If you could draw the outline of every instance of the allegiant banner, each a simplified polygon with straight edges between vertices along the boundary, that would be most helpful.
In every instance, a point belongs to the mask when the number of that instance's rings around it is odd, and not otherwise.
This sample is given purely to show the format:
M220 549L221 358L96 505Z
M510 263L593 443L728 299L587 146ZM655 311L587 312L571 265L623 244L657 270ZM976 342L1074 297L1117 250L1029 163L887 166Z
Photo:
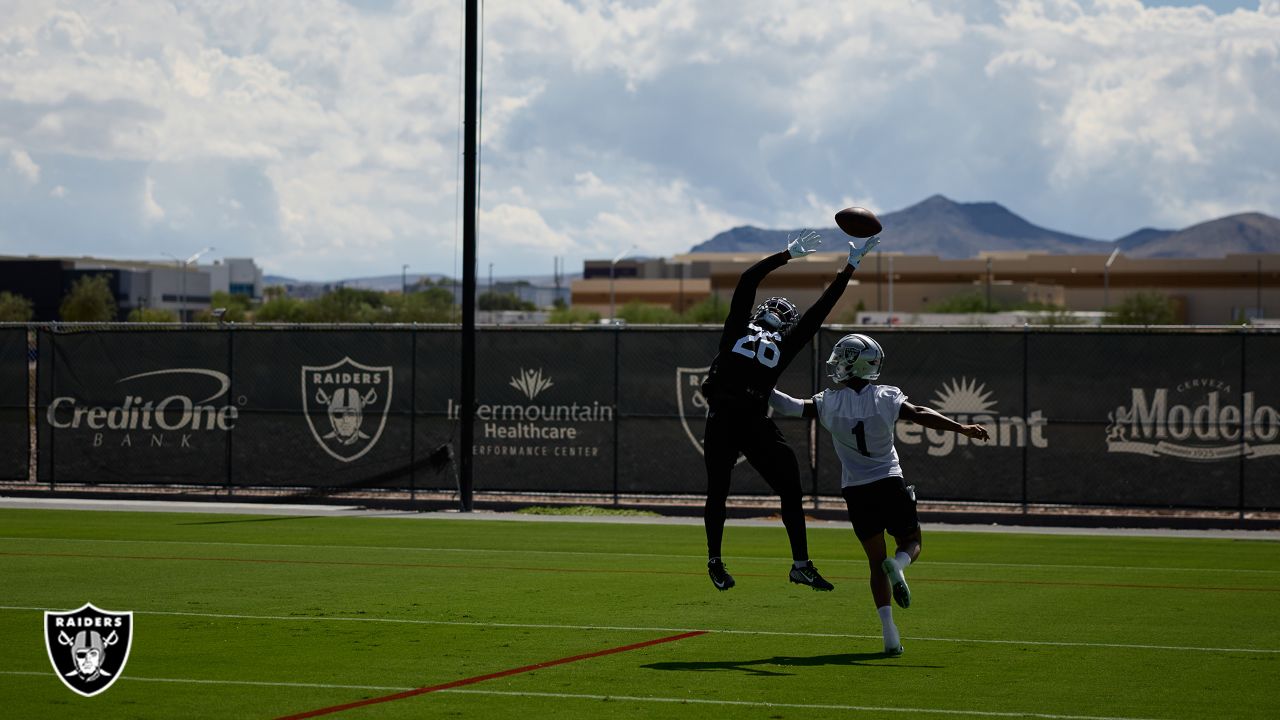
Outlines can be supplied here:
M44 482L350 488L455 489L456 470L440 466L460 440L460 334L454 329L276 329L40 332L37 404L39 479ZM1280 350L1280 334L1220 332L934 331L860 328L876 337L887 353L879 383L899 386L912 402L988 428L992 438L981 442L901 421L894 437L906 476L925 500L1274 509L1280 500L1280 375L1270 370ZM707 406L699 388L715 352L718 328L484 329L478 334L473 468L477 491L701 494L705 485L701 440ZM0 371L12 380L0 388L0 442L6 443L4 477L25 477L26 331L0 332ZM776 419L796 451L806 489L837 496L841 474L828 431L801 419ZM845 331L826 328L781 377L779 388L804 399L830 385L823 360ZM733 493L768 495L768 485L746 462L734 473Z

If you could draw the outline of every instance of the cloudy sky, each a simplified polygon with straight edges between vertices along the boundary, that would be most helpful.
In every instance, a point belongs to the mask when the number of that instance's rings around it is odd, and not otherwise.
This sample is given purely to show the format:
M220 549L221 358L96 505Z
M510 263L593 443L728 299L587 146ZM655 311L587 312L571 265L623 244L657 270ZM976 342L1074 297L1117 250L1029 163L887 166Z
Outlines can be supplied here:
M1144 226L1175 228L1238 211L1280 211L1280 0L1186 2L1145 0L488 0L484 9L483 131L479 274L550 274L557 255L573 273L586 258L677 253L725 229L744 224L773 228L826 227L834 210L856 204L887 213L939 192L959 201L997 201L1041 226L1107 240ZM311 280L409 272L460 273L459 185L462 0L0 0L0 254L60 254L163 259L215 246L210 256L253 256L268 272Z

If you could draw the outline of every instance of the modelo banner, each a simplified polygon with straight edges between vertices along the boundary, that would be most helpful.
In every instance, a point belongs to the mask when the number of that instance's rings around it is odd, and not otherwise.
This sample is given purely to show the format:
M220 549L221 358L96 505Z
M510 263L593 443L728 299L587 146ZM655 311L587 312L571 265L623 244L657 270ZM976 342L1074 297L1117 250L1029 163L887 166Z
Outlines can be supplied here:
M0 329L0 479L26 481L29 477L30 426L28 418L28 392L29 384L27 332L24 328L11 329Z
M1265 353L1276 351L1275 337L1186 332L1138 334L1098 333L1028 335L1029 373L1028 396L1035 407L1043 407L1050 422L1050 446L1027 457L1028 502L1145 505L1180 507L1237 507L1243 497L1245 507L1275 503L1274 479L1280 474L1280 392Z
M238 426L247 397L231 388L227 334L176 330L156 332L105 332L39 333L38 411L40 478L43 482L110 483L222 484L226 481L230 432Z

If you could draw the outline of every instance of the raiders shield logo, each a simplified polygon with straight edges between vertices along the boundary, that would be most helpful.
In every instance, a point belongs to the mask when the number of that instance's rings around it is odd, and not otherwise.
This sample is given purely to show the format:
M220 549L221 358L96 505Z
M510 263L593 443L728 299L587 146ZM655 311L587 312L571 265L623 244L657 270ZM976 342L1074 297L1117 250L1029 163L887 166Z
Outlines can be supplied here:
M701 386L710 369L710 365L697 368L676 367L676 398L682 427L700 455L704 453L702 430L708 410L708 405L701 391ZM746 458L739 456L737 462L740 463Z
M314 438L329 455L342 462L351 462L363 456L376 445L384 429L392 395L393 367L368 367L345 356L341 361L327 366L303 366L301 370L301 386L303 411Z
M46 650L56 674L69 689L85 697L90 697L106 691L120 676L126 664L132 645L133 613L104 611L87 603L79 609L67 612L45 611L44 616Z

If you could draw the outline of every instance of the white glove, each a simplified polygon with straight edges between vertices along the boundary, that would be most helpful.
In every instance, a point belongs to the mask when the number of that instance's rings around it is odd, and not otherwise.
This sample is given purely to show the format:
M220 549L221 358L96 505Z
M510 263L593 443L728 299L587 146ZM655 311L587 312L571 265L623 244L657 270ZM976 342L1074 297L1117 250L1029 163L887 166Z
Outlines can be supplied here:
M873 249L881 242L878 236L874 236L866 240L865 244L862 248L858 248L853 242L849 242L849 248L848 264L856 270L863 257Z
M806 231L798 237L788 242L787 248L792 258L805 256L816 251L821 242L821 237L817 232L811 231Z

